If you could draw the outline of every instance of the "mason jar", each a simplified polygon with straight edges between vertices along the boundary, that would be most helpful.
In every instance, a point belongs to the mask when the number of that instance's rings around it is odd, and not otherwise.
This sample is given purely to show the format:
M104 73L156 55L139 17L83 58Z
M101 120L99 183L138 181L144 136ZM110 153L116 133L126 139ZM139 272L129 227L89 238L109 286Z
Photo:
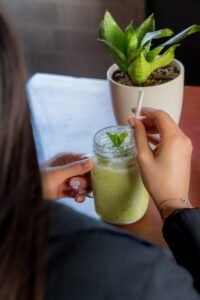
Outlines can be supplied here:
M137 164L136 157L136 148L131 128L125 126L111 126L98 131L94 137L93 143L94 155L94 167L92 171L92 178L93 194L96 212L104 221L115 224L127 224L135 222L142 218L147 209L149 198L148 193L143 184ZM108 132L119 134L123 132L127 132L127 136L121 147L114 147L107 134Z

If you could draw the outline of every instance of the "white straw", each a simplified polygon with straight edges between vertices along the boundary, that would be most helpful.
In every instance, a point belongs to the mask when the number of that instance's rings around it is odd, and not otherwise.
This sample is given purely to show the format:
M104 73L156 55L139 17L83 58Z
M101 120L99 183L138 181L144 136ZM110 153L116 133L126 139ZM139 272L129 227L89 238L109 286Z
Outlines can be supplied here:
M136 107L135 117L138 119L140 118L140 113L142 105L144 94L144 90L140 89L139 92L139 94L138 99Z

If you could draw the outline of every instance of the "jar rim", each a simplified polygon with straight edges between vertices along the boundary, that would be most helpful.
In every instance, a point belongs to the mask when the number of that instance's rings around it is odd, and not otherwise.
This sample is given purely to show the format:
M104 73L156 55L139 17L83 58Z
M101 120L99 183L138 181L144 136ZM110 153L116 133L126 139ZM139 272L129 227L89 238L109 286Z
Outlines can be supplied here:
M132 129L131 129L127 126L119 125L115 125L113 126L109 126L102 129L97 132L94 136L93 143L94 153L105 158L120 157L134 155L136 151L135 143L134 141ZM126 141L122 146L118 147L113 147L111 142L106 133L108 132L115 133L126 132L129 134L125 140Z

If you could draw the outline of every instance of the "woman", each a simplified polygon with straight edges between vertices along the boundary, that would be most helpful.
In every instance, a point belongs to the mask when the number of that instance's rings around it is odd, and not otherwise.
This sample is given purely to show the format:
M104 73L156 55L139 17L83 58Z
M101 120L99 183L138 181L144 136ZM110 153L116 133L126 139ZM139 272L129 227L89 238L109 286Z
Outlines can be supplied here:
M89 187L87 173L92 167L92 160L80 161L80 156L70 156L64 157L71 164L63 165L63 158L55 159L42 168L42 177L37 162L25 92L25 73L19 50L14 36L2 15L0 15L0 114L0 149L1 157L0 180L0 231L1 235L0 254L0 300L85 299L153 299L174 299L178 300L199 299L199 233L194 230L200 224L199 209L193 209L187 200L188 192L191 152L191 143L166 113L144 110L143 113L146 118L143 123L133 118L129 119L130 126L134 129L138 150L138 159L144 182L155 202L164 220L164 234L177 260L184 268L177 266L167 252L147 242L105 224L83 216L64 206L42 199L47 198L57 198L64 195L70 195L82 202ZM161 133L161 141L157 141L157 148L153 153L148 145L148 133ZM78 191L73 189L73 181L81 183Z

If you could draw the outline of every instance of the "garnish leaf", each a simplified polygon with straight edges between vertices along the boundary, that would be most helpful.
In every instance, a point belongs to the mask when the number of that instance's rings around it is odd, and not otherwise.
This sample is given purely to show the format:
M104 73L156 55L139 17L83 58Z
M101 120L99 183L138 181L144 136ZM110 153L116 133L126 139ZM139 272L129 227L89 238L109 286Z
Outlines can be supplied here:
M123 132L119 134L110 132L106 132L107 135L111 141L113 145L113 147L119 147L123 145L121 144L123 144L125 140L128 135L128 133L127 132Z

